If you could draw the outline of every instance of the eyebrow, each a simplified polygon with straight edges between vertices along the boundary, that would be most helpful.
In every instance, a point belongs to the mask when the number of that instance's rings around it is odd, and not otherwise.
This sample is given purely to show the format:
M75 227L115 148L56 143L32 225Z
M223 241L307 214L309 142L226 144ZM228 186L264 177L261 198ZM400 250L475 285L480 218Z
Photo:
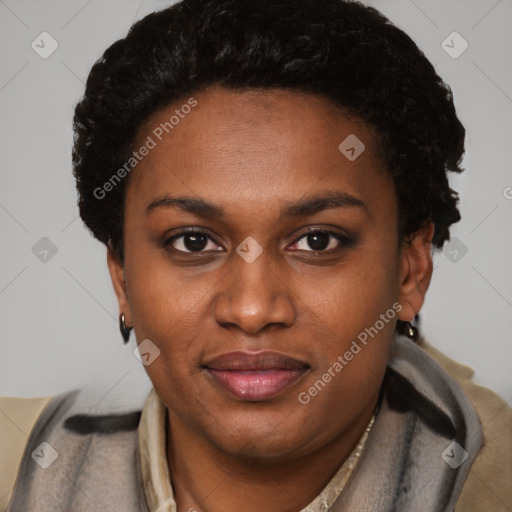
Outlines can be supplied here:
M363 201L356 197L347 193L339 191L333 191L320 195L314 196L310 196L286 203L281 209L280 214L281 217L293 217L310 216L327 209L337 208L354 207L359 208L368 213L368 209ZM161 208L176 208L203 218L210 218L219 219L226 216L225 209L221 206L216 205L205 200L186 196L176 197L163 196L155 199L147 207L145 213L148 215L155 210Z

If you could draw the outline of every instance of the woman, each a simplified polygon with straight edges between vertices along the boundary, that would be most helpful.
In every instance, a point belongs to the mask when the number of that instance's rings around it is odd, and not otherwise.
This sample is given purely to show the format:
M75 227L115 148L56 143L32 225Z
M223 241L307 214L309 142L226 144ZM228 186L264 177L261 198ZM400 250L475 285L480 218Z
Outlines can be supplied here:
M385 511L506 510L508 494L501 476L481 472L496 463L497 440L486 435L489 426L511 429L511 412L495 395L472 384L463 369L420 341L413 321L422 307L432 274L431 251L449 239L449 227L460 218L456 193L448 186L447 171L460 172L465 132L456 115L450 91L411 39L373 9L340 0L287 0L258 2L186 0L135 23L127 37L113 44L91 70L84 97L75 109L73 161L82 220L107 249L108 266L119 305L121 334L127 342L133 329L143 363L154 386L142 410L102 416L84 413L84 392L73 392L35 403L27 420L31 434L22 454L12 454L15 479L7 510L243 511ZM493 410L478 409L482 397L494 401Z

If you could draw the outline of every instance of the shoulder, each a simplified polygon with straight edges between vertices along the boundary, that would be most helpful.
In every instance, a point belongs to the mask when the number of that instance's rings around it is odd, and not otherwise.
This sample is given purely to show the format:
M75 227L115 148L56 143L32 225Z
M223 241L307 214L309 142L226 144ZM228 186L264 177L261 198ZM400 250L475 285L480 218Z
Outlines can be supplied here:
M37 502L39 510L55 510L56 503L63 506L70 500L81 510L86 508L86 497L77 491L76 481L86 475L90 485L98 490L96 497L99 503L120 502L139 503L141 499L139 485L132 489L134 479L139 478L134 460L137 456L138 425L141 413L132 406L121 408L114 399L107 399L100 405L95 387L64 392L56 396L37 399L2 399L7 413L2 415L12 426L0 444L0 450L5 450L7 457L2 454L0 466L0 481L6 488L1 497L0 512L4 512L9 505L13 510L32 510ZM117 488L104 487L105 476L112 472L115 466ZM16 429L21 439L16 444L12 440L12 429ZM42 447L43 440L49 446L47 458ZM52 471L39 471L35 460L44 470L52 464ZM82 460L81 464L77 466L76 460ZM38 460L31 455L44 458Z
M0 430L1 434L0 439L0 512L4 512L10 499L22 457L31 431L41 413L53 397L28 398L0 397Z
M475 384L472 379L475 372L469 367L454 361L425 341L419 345L440 364L459 384L474 407L481 421L484 440L484 444L473 464L456 507L456 512L467 512L475 510L490 510L494 512L509 511L512 503L512 488L509 484L512 479L512 409L498 395L488 388Z

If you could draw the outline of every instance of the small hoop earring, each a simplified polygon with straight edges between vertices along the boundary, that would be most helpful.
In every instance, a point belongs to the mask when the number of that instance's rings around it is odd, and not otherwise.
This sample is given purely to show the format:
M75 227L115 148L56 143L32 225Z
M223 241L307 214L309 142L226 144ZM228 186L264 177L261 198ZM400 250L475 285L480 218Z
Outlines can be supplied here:
M406 325L407 331L407 335L411 340L416 341L417 341L419 336L419 332L418 329L409 322L407 322L407 327Z
M119 325L120 331L124 340L125 345L126 344L128 343L131 331L134 328L130 327L127 327L125 323L125 314L121 312L119 319Z
M400 319L397 323L397 330L399 334L404 335L415 342L419 339L419 330L408 321L400 321Z

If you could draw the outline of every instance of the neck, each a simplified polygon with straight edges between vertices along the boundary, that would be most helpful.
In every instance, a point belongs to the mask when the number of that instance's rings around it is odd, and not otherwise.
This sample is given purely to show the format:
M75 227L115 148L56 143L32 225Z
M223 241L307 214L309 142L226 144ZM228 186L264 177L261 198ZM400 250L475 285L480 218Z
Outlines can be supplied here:
M179 418L169 413L167 425L167 455L178 512L188 512L196 510L202 512L226 512L238 510L249 512L268 510L275 512L298 512L314 500L350 455L364 433L376 407L374 402L351 426L328 444L313 452L281 460L240 457L221 450L206 438L181 422Z

